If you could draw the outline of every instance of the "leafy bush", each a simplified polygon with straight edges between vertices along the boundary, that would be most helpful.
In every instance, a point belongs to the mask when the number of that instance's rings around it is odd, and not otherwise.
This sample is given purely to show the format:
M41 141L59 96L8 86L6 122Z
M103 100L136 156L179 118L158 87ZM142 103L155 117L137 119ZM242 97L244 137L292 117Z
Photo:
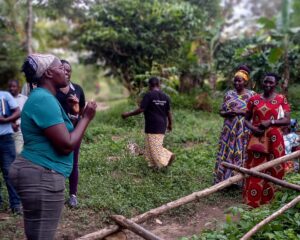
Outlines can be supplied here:
M239 216L239 220L234 222L230 216L226 217L227 221L223 225L221 229L215 230L206 230L199 236L195 236L189 239L192 240L235 240L239 239L254 226L259 222L264 219L299 195L296 191L282 189L276 193L276 196L272 203L255 209L250 210L246 207L231 207L231 214ZM293 240L300 239L300 212L299 214L300 204L294 207L295 208L290 209L270 223L265 226L255 235L253 239L266 240L277 240L288 239ZM300 184L300 178L299 174L293 174L286 177L288 181L296 184Z
M294 84L289 87L288 98L289 102L291 105L292 109L297 110L299 110L300 108L300 104L299 106L300 100L300 94L299 96L300 90L300 84Z
M194 91L194 92L187 95L188 94L181 94L171 95L172 104L173 108L178 109L183 109L198 110L211 112L216 113L218 113L223 100L223 92L217 92L212 95L210 91L206 89L199 89Z

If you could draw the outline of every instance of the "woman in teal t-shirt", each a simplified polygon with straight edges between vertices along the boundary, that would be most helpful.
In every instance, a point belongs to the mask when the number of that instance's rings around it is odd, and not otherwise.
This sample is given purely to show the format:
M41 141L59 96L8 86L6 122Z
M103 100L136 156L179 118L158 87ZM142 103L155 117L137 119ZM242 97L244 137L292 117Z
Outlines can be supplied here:
M23 109L21 117L21 127L24 139L24 149L19 157L15 160L10 169L9 176L17 191L20 196L23 207L25 233L27 238L31 240L40 239L54 239L55 232L59 221L64 202L65 178L69 176L72 170L73 162L73 150L81 140L88 125L95 115L96 106L96 102L89 102L84 110L82 118L74 128L55 96L57 89L67 86L67 82L65 78L64 67L58 58L52 55L38 54L31 54L26 58L22 69L25 74L27 80L31 85L35 84L39 86L32 91Z

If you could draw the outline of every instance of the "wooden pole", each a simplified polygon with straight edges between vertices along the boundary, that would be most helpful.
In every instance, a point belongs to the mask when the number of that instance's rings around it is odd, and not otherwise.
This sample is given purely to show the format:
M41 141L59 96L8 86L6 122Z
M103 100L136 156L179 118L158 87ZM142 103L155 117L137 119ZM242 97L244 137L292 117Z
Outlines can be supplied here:
M300 191L300 186L295 184L289 183L287 182L271 176L267 174L255 171L237 166L226 162L223 162L222 165L226 167L237 171L248 175L265 179L276 184L293 190Z
M262 227L270 222L280 215L282 214L289 209L293 207L298 203L300 202L300 194L299 196L292 200L292 201L285 205L277 211L273 213L273 214L269 216L265 219L256 225L239 240L247 240L261 229Z
M119 225L133 232L147 240L163 240L149 231L145 229L139 225L121 215L112 215L111 218Z
M167 211L196 200L209 195L227 187L243 179L245 176L241 174L236 175L228 179L210 187L205 189L198 192L195 192L189 195L168 203L159 207L150 210L131 219L131 221L138 223L142 223L149 219L161 214ZM292 153L288 155L278 158L255 167L250 170L261 171L267 169L274 166L285 162L291 160L300 156L300 150ZM107 227L95 232L83 236L77 239L80 240L89 240L102 239L109 235L113 234L119 230L119 227L116 225L111 225Z

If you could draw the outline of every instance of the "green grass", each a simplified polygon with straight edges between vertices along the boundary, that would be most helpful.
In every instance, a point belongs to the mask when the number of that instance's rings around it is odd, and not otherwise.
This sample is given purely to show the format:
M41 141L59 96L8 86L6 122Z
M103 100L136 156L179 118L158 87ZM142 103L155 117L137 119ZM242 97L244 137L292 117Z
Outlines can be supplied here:
M80 163L81 177L79 196L83 207L91 208L131 216L148 210L211 185L217 142L222 120L216 115L207 113L187 110L174 110L174 132L166 134L165 146L176 154L177 158L171 168L166 171L156 172L150 170L142 156L136 156L129 153L127 145L131 143L137 143L142 149L144 140L142 115L124 120L120 117L121 112L133 108L134 106L123 103L111 110L99 113L92 126L88 131L82 146Z
M174 129L172 133L167 133L165 139L165 146L177 155L173 165L165 171L155 172L148 168L143 156L131 154L127 146L131 143L136 143L142 150L144 143L144 135L143 130L144 120L142 115L123 120L120 116L123 111L127 111L135 107L131 102L121 101L112 106L109 110L98 113L85 135L81 148L80 157L80 176L78 197L80 202L80 209L71 211L65 208L60 231L63 232L68 229L77 236L96 230L109 221L109 214L122 214L129 217L142 213L148 210L205 188L211 186L218 140L223 120L217 114L184 109L174 109ZM13 218L9 221L0 221L0 236L17 239L22 239L22 230L20 226L21 218ZM239 194L222 192L214 195L207 200L202 200L208 203L214 204L225 199L240 198ZM194 204L189 204L168 213L179 215L193 212ZM91 226L91 221L83 221L87 216L94 219L98 226ZM79 224L78 219L81 219Z

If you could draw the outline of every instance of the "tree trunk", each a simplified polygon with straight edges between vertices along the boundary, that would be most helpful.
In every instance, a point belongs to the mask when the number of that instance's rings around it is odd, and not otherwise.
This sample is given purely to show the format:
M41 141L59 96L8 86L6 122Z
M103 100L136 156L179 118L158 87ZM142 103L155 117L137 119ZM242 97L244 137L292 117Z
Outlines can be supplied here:
M217 77L215 73L214 72L213 73L214 69L209 70L211 71L209 77L209 81L211 90L212 90L214 94L216 90Z
M288 34L290 22L289 19L289 0L283 0L282 3L282 12L281 14L282 22L284 37L283 43L284 51L284 75L283 77L284 79L282 87L283 94L287 96L288 92L288 88L290 76L290 72L288 55L289 51L289 38Z
M290 71L288 55L288 35L285 36L284 49L284 79L282 87L283 94L286 96L288 95L288 90L290 75Z
M132 94L133 93L133 89L132 84L133 78L131 74L130 74L128 69L124 67L121 68L122 74L122 78L123 84L125 87L129 92L129 94Z
M27 13L26 30L26 50L28 55L32 53L32 23L33 19L32 12L32 0L27 0Z
M188 93L194 88L199 86L200 84L200 82L198 78L194 75L188 72L182 72L180 76L180 81L179 92L182 93Z

